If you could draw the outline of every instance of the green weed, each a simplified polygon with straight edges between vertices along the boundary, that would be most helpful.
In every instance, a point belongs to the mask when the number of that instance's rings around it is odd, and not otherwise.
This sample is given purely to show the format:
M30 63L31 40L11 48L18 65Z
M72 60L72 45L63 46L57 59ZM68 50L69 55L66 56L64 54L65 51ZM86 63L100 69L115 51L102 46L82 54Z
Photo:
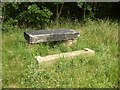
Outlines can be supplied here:
M80 23L77 21L73 23L74 22L63 22L57 26L53 26L53 24L50 25L52 26L47 27L47 29L68 28L74 29L79 32L80 32L80 36L77 40L76 44L74 46L70 47L65 46L61 43L60 42L56 43L43 43L31 45L27 45L22 32L26 31L25 29L15 28L14 27L14 31L10 30L12 32L4 32L3 30L2 47L2 59L3 59L2 63L3 63L2 67L3 71L3 87L10 88L10 87L21 88L55 88L62 87L67 88L65 87L72 88L109 88L118 87L118 62L117 58L118 50L118 24L116 21L104 20L97 20L95 21L89 20L84 24ZM41 65L40 66L35 58L35 56L39 55L44 56L59 53L70 51L81 50L82 48L86 48L86 47L94 50L95 52L95 56L89 57L82 57L78 56L72 59L60 58L56 63L48 65L43 64ZM8 29L7 27L4 29Z

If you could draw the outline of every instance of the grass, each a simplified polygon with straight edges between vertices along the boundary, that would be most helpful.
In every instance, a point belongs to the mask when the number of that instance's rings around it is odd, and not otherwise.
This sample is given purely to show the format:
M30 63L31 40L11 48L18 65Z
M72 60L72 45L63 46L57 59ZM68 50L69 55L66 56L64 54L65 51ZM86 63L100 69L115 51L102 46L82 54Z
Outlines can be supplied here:
M97 20L95 21L89 20L84 24L78 23L77 21L73 23L74 22L65 22L58 25L60 26L56 26L52 24L51 25L47 27L47 29L68 28L74 29L82 34L81 35L77 40L77 42L74 46L70 47L65 46L61 43L55 43L57 44L49 43L44 43L36 44L28 46L27 45L24 38L23 33L26 29L21 29L17 27L4 27L4 30L8 29L10 31L8 32L3 31L2 40L2 64L3 74L2 76L3 88L11 88L9 87L16 88L57 88L61 87L66 88L111 88L118 87L118 25L117 21L113 21L109 20L105 19L107 20ZM81 57L79 56L72 59L60 58L56 63L52 64L38 65L38 64L35 58L36 55L46 56L47 55L71 51L79 50L86 47L91 49L95 51L95 56L91 57Z

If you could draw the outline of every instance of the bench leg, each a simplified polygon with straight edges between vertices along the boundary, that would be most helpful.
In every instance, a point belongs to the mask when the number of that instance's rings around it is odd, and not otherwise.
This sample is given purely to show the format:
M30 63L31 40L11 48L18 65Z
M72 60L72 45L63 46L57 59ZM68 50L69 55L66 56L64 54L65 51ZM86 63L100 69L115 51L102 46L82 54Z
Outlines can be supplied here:
M64 43L65 45L70 46L74 45L77 41L76 39L71 39L73 40L66 40Z

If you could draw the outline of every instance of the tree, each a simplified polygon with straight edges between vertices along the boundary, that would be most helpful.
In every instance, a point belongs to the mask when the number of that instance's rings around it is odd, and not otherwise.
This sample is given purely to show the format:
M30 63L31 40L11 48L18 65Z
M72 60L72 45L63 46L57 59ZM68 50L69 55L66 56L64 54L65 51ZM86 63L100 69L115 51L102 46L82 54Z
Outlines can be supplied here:
M94 8L94 3L92 2L77 2L77 6L78 4L79 8L82 8L84 12L83 13L83 18L85 21L86 18L86 14L89 18L93 18L94 16L94 12L93 14Z
M59 18L62 12L63 6L64 6L64 2L60 2L58 3L59 2L53 4L56 4L56 22L58 26L59 20ZM61 3L61 6L59 10L59 5L60 5Z

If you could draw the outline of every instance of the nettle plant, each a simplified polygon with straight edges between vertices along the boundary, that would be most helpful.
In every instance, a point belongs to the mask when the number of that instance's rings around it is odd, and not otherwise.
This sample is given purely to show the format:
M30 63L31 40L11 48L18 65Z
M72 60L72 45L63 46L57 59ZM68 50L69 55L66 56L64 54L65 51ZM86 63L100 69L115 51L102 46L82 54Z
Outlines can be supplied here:
M21 21L27 23L29 25L35 26L43 28L45 25L46 24L50 21L50 18L53 14L50 10L43 6L40 8L35 4L31 5L29 5L26 11L21 12L17 18Z

